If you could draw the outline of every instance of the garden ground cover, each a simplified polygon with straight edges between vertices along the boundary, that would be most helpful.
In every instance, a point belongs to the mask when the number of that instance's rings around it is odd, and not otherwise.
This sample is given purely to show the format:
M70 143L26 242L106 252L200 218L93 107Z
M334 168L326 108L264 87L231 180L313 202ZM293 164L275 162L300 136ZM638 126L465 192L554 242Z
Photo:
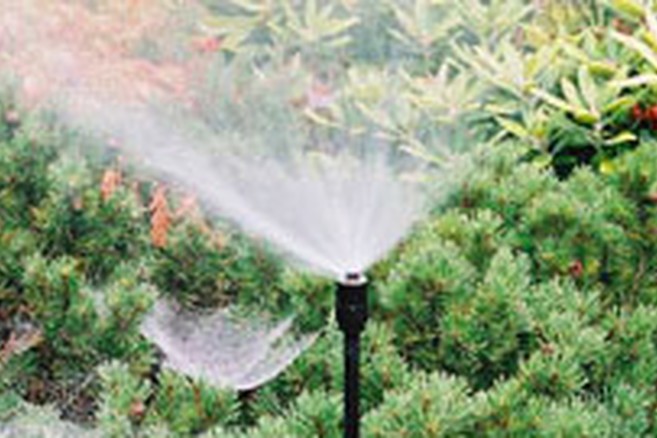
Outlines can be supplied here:
M362 372L363 434L368 437L506 436L575 437L632 437L656 435L657 398L657 151L651 109L657 100L652 87L655 21L650 9L632 1L601 3L579 10L554 1L524 27L527 47L510 44L514 26L480 27L478 35L458 21L442 28L486 42L483 46L457 46L443 43L444 32L429 40L409 8L393 8L390 27L398 30L394 40L414 48L410 82L394 108L409 108L410 115L388 114L352 82L348 99L363 99L369 106L355 105L412 155L429 160L432 122L438 125L457 96L465 134L452 139L476 142L466 173L448 197L395 251L372 269L372 319L365 333ZM9 427L43 427L43 436L95 434L99 436L340 437L342 375L340 334L332 321L333 284L290 268L263 244L206 217L192 199L134 171L113 157L79 154L91 139L21 104L8 92L0 103L0 421ZM278 317L295 313L299 332L323 331L316 343L276 380L250 393L232 393L160 368L162 357L139 333L139 324L158 296L174 297L189 307L254 306ZM377 92L388 77L381 69L350 74ZM337 108L306 108L312 123L341 122ZM555 47L572 57L557 66L536 66L536 60ZM513 5L524 14L524 2L490 2L501 18ZM446 90L459 89L456 97L435 93L435 83L418 80L429 73ZM305 56L323 58L315 40L297 49ZM445 57L458 60L442 77L440 63ZM530 78L509 77L516 62ZM479 103L475 108L462 100L476 91ZM382 59L358 59L368 66L386 64ZM231 51L246 42L233 35ZM351 56L359 57L357 32Z

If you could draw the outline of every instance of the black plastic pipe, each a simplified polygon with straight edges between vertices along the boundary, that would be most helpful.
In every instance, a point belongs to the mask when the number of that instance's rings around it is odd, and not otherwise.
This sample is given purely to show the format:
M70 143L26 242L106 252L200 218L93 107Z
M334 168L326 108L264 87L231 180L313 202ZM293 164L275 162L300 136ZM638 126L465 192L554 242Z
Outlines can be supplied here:
M339 328L344 335L344 438L359 438L360 419L359 404L359 371L360 337L368 318L367 293L367 279L361 274L353 273L347 275L337 283L336 304L336 317Z

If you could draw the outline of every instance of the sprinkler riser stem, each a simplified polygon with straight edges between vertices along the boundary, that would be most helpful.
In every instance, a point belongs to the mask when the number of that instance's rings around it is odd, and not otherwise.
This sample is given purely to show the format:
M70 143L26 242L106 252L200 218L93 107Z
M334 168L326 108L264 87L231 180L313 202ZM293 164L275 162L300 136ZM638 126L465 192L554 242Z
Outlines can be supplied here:
M368 317L367 292L367 283L363 282L338 283L336 294L336 317L339 328L344 333L344 365L345 369L344 382L344 438L359 438L360 415L359 408L359 372L360 336L365 327Z

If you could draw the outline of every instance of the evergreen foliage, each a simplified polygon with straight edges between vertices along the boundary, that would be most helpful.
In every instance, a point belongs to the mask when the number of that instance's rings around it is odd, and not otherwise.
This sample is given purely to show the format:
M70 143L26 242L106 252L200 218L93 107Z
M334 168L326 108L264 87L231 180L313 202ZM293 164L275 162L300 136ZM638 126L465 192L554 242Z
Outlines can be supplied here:
M563 182L546 169L524 162L514 143L476 154L474 171L452 198L448 207L433 214L397 251L373 270L373 318L363 338L362 388L365 432L370 436L629 436L649 436L654 429L657 372L656 255L654 191L657 172L653 158L657 144L649 141L614 161L614 173L602 174L583 168ZM6 179L2 192L32 206L20 221L3 222L1 256L2 292L2 418L14 425L25 423L31 404L54 404L62 417L96 427L105 436L272 436L339 436L342 378L340 333L331 322L332 284L280 267L280 261L224 227L213 230L185 218L174 221L165 248L149 245L147 215L126 181L108 201L101 197L97 165L85 160L70 161L69 151L53 154L47 143L32 146L48 159L38 198L28 201L16 192L38 184L27 179L21 189ZM274 314L300 313L299 330L314 330L330 324L315 345L274 382L248 394L235 394L158 369L159 355L138 333L138 325L159 291L198 306L225 302L265 308ZM107 251L110 265L78 243L61 244L82 219L90 221L89 239L123 239L123 252ZM219 301L211 299L226 292L220 279L231 278L232 291ZM6 146L17 149L25 134L18 130ZM62 195L82 193L85 199L75 217L75 198ZM208 233L230 237L220 245L209 243ZM4 219L20 207L3 202ZM184 276L185 290L165 272ZM179 272L169 252L186 264ZM10 175L12 164L5 161L3 175ZM61 224L47 228L44 220Z

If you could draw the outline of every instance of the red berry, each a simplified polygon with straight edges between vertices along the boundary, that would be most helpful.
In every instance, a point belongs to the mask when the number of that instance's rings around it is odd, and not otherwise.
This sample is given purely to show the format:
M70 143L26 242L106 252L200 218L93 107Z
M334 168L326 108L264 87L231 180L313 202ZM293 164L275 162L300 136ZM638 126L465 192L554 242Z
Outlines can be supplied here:
M621 33L623 33L627 35L632 35L634 31L634 30L630 24L626 21L619 18L614 18L611 23L615 30Z
M144 415L146 411L146 407L143 402L139 401L136 401L131 404L129 413L131 417L137 419L141 419Z
M632 107L631 112L631 116L635 121L639 121L643 120L644 116L644 112L640 104L636 104Z
M20 117L19 113L15 110L8 110L5 114L5 120L8 124L13 125L18 124L20 121Z
M647 121L650 122L650 128L654 130L657 129L657 106L652 106L645 111L645 116L644 116Z
M201 53L212 53L218 51L221 47L221 39L214 37L201 37L194 40L193 44L196 50Z
M656 192L648 195L648 201L649 201L654 204L657 204L657 192Z
M581 261L577 260L576 259L569 267L569 272L571 276L575 278L579 278L583 275L584 267Z
M657 105L653 105L646 109L644 115L646 118L652 121L657 119Z

